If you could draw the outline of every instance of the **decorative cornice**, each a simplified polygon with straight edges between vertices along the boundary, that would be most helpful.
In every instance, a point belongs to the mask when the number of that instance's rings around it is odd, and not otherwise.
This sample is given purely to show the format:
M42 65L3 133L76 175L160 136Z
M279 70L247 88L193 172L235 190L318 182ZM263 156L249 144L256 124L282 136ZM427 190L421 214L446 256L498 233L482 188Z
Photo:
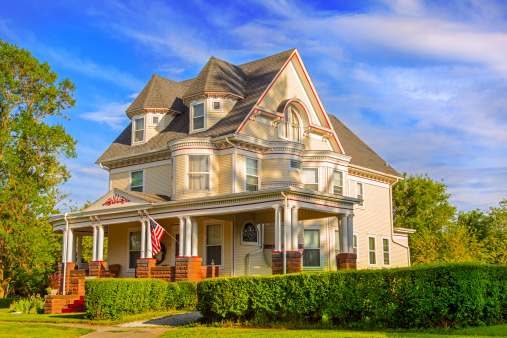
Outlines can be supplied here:
M283 188L289 187L304 188L304 184L295 182L262 182L262 184L261 184L263 189Z
M383 183L392 184L396 183L396 182L401 178L390 175L368 169L355 166L349 165L348 172L349 174L359 176L368 179L381 182Z

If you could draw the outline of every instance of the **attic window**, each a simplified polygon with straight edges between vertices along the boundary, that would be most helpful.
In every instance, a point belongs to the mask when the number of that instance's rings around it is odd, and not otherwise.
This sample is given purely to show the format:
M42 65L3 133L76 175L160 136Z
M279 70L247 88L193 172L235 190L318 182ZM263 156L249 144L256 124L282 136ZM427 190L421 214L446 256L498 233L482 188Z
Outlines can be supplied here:
M222 102L219 100L215 100L213 101L212 102L212 110L215 111L222 111Z
M196 104L192 106L192 130L195 131L200 130L205 128L205 115L204 117L205 111L204 102L201 103L197 104Z
M144 142L144 117L142 117L140 118L134 119L134 143Z
M151 125L153 126L157 126L159 122L160 118L158 115L153 115L151 119Z

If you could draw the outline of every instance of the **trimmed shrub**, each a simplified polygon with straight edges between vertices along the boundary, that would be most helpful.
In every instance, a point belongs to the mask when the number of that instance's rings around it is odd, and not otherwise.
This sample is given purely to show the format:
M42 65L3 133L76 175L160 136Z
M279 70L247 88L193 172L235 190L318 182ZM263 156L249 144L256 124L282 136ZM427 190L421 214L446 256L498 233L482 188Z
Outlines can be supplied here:
M165 311L172 309L193 308L196 303L196 287L194 282L185 282L169 283L159 279L142 278L138 279L122 278L99 278L85 281L85 305L88 319L116 319L128 315L149 312Z
M199 282L197 286L198 303L197 308L209 322L227 320L263 323L276 321L290 323L300 322L313 323L321 320L324 314L337 325L378 328L455 327L474 325L495 324L507 320L507 266L495 266L480 264L441 264L394 269L347 271L291 274L282 276L221 278L206 279Z
M19 299L19 297L16 297L12 298L0 298L0 308L9 308L11 304L15 301Z

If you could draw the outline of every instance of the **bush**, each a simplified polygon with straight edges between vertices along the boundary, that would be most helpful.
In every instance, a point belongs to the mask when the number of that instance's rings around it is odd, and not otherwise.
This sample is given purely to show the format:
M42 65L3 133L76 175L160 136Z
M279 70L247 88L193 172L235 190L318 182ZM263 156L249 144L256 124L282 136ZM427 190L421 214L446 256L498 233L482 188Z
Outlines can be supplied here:
M21 312L27 314L40 314L44 313L44 299L38 295L34 296L33 295L27 298L22 298L13 302L10 306L10 312Z
M85 305L88 319L116 319L128 315L149 312L163 311L173 309L194 308L196 303L196 287L195 282L183 282L169 283L159 279L154 279L144 278L140 279L120 278L99 278L85 281Z
M13 302L19 299L19 297L14 297L16 298L0 298L0 308L9 308Z
M313 323L321 320L324 314L337 325L377 328L456 327L471 325L487 325L499 323L507 320L507 266L495 266L479 264L443 264L394 269L349 271L293 274L282 276L223 278L206 279L197 284L198 303L197 308L209 322L227 320L263 323L277 321L288 323L304 322Z

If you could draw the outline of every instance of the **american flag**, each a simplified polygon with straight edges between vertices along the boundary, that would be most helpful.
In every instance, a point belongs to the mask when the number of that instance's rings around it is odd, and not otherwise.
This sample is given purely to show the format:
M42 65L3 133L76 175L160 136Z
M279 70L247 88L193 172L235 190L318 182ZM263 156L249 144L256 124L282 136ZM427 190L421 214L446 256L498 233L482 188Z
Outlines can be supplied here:
M150 217L151 238L152 244L152 249L153 255L156 255L161 249L160 245L160 241L165 232L163 228L156 222Z

